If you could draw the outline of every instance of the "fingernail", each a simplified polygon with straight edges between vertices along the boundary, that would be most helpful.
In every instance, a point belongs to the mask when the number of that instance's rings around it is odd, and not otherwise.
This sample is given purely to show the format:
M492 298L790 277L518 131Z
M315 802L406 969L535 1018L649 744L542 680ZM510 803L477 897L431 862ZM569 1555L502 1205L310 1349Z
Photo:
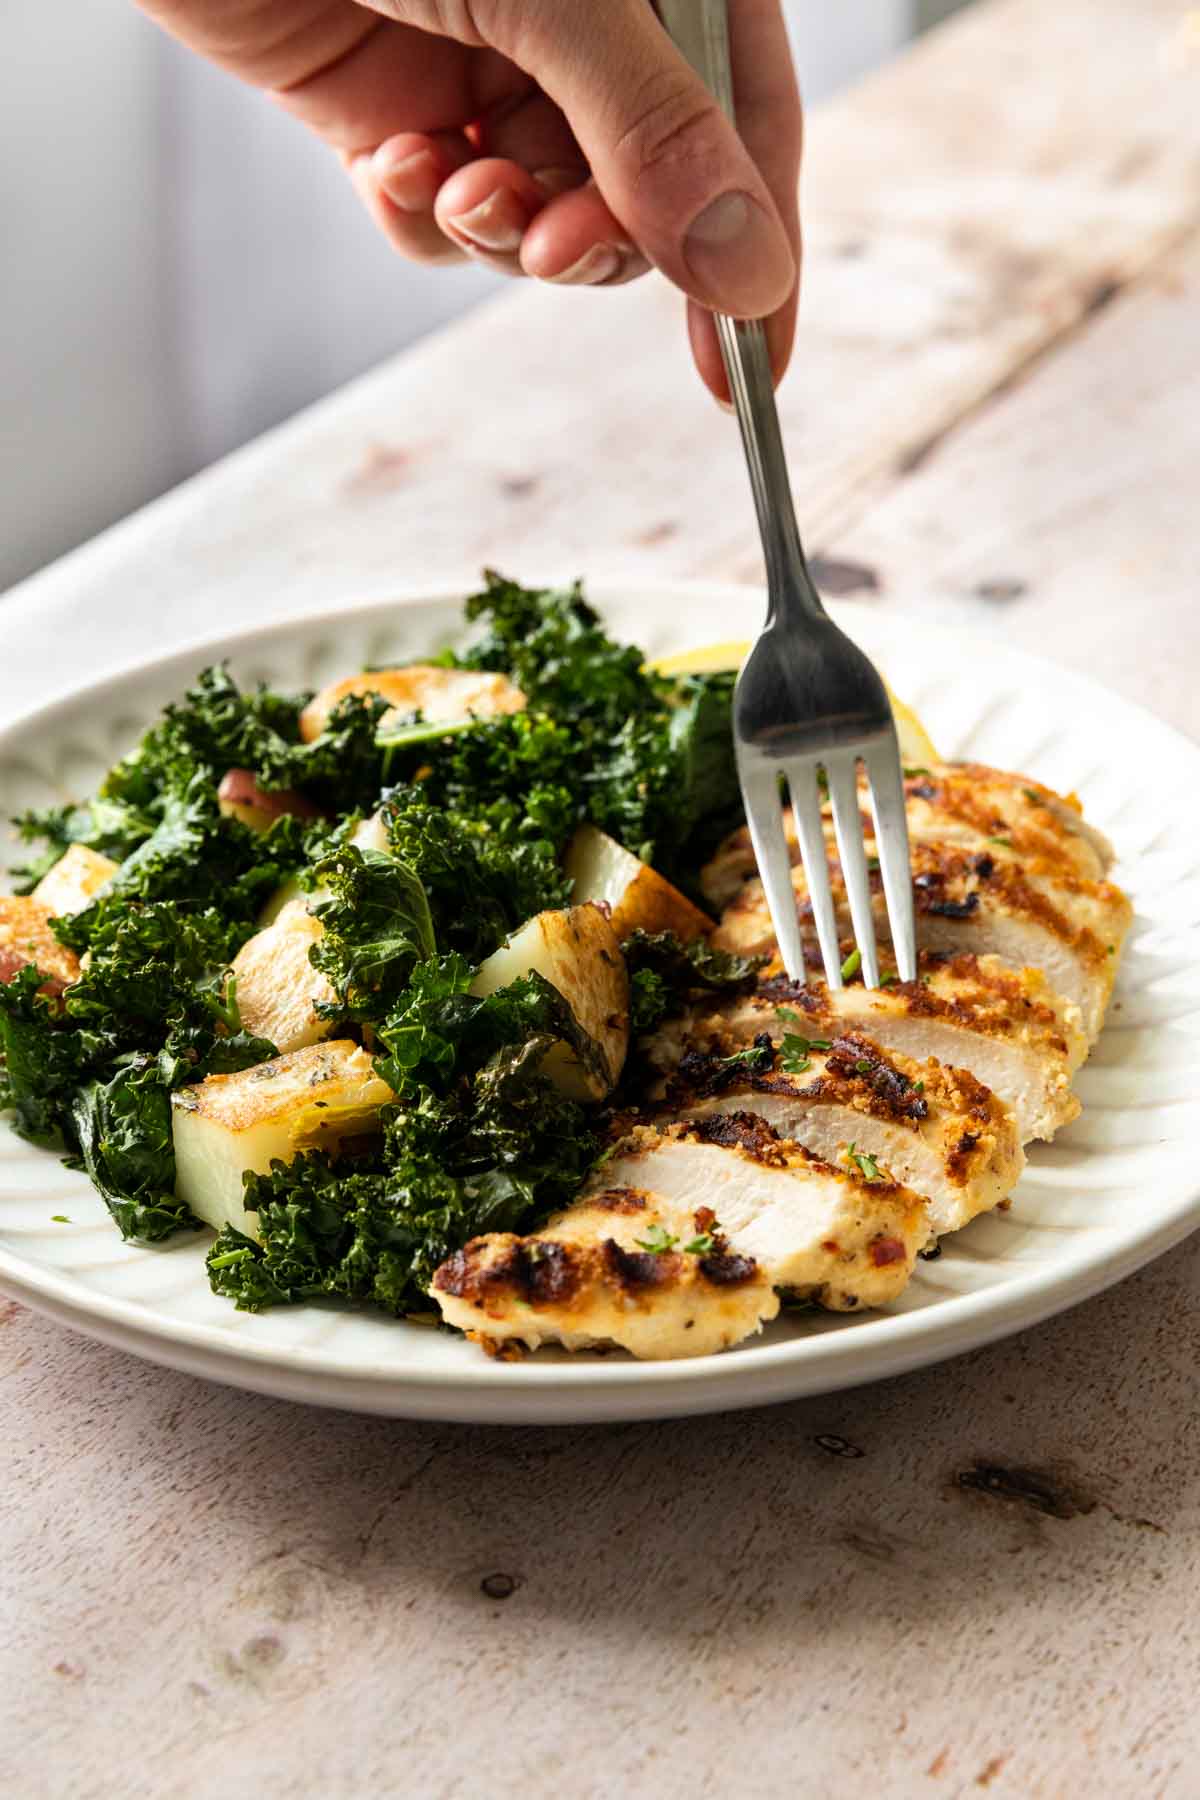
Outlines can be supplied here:
M783 301L795 275L790 252L780 226L746 193L731 190L709 203L692 222L683 242L684 257L693 276L723 310L744 316L761 316Z
M592 246L573 264L556 274L544 278L554 284L573 285L599 285L611 279L619 273L624 259L620 250L611 244L601 243Z
M483 201L467 212L447 218L447 226L452 232L466 240L467 245L495 253L510 253L518 249L528 224L528 217L525 207L512 190L504 187L497 189Z
M733 415L735 411L734 404L730 401L714 396L717 406L725 413L729 415Z
M583 185L586 175L584 171L565 167L550 167L533 171L533 179L547 195L554 196Z
M413 213L429 211L432 207L439 183L437 159L431 150L419 150L391 165L385 165L377 169L377 178L384 193L402 210Z

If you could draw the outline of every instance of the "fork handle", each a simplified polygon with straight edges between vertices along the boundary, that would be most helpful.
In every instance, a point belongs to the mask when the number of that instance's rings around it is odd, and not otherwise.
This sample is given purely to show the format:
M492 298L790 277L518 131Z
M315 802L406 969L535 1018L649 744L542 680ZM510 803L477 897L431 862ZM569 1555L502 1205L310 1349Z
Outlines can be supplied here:
M801 615L824 616L824 609L807 568L795 515L763 323L714 314L717 333L742 438L768 571L769 625L779 604L794 607ZM736 121L726 0L657 0L657 12L668 34L731 119Z

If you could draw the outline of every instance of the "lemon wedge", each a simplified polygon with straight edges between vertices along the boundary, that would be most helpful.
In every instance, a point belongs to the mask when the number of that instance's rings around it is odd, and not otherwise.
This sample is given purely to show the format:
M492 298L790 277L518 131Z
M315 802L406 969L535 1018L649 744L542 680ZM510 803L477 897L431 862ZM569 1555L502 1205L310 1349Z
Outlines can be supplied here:
M651 665L657 673L667 676L714 673L739 669L751 649L751 642L730 640L683 651L657 660ZM917 713L896 695L885 681L896 724L902 764L906 767L932 767L942 760Z
M688 650L655 660L650 666L657 673L668 677L725 672L739 669L752 647L749 641L730 640Z
M914 710L898 698L885 681L898 735L901 763L905 769L922 768L932 769L942 760L921 720Z

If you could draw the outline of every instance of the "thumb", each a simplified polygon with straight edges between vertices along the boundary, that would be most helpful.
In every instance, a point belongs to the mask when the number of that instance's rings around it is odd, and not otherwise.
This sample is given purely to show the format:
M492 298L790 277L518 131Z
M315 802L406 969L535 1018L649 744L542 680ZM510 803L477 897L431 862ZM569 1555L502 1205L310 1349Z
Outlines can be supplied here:
M562 108L588 161L599 192L629 236L671 281L706 307L743 317L763 317L785 302L796 280L796 265L785 228L765 182L737 132L667 34L645 0L535 0L512 10L520 20L514 43L501 45Z

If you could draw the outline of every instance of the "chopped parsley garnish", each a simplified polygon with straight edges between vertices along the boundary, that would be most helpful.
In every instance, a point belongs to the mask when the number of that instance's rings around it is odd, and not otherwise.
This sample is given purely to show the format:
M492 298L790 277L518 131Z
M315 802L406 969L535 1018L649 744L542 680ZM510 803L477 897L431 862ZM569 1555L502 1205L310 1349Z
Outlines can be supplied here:
M903 774L905 778L928 777L932 778L932 771L924 766L905 766L903 769Z
M663 1225L654 1225L648 1228L646 1237L635 1240L640 1248L653 1255L662 1255L672 1251L679 1242L678 1235L669 1233Z
M1008 836L1002 835L990 835L987 841L992 844L1007 848L1012 848L1012 840Z
M863 1058L859 1058L854 1065L855 1072L861 1074L869 1074L872 1068L872 1064L869 1059Z
M861 949L856 947L845 959L841 966L841 975L843 980L849 980L861 970L862 956Z
M715 1059L716 1063L720 1068L731 1071L743 1069L752 1074L760 1074L769 1072L775 1058L775 1051L769 1040L756 1042L740 1051L734 1052L727 1056Z
M893 971L888 971L881 975L879 984L880 988L885 988L898 982L898 974Z
M847 1150L847 1161L855 1164L863 1179L869 1183L887 1182L888 1178L880 1169L875 1158L871 1154L857 1151L855 1142L851 1141Z
M1032 805L1044 807L1046 803L1042 795L1028 787L1024 787L1022 791L1025 797Z
M67 1215L55 1214L57 1215L51 1215L51 1222L66 1223L70 1223L71 1221Z
M780 1063L785 1072L795 1074L803 1073L811 1066L811 1052L829 1050L832 1046L831 1040L820 1038L810 1038L801 1034L789 1032L784 1035L779 1046ZM799 1015L791 1009L777 1008L777 1016L786 1023L803 1023Z
M683 1246L685 1253L696 1255L708 1255L714 1248L714 1231L709 1231L697 1235Z

